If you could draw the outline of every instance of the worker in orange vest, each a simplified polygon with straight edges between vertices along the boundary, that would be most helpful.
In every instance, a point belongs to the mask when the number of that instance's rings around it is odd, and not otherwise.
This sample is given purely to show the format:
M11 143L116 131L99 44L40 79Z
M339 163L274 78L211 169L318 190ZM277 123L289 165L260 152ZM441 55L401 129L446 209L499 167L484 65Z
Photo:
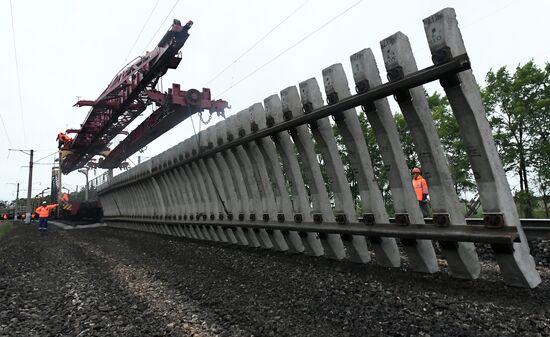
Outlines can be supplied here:
M416 167L412 169L412 184L421 210L424 218L429 217L428 202L428 186L426 181L421 175L420 168Z
M47 231L47 221L51 210L56 208L59 204L53 204L47 205L46 201L43 201L41 206L40 206L34 211L38 214L39 218L39 231Z
M60 148L71 141L73 139L66 134L62 132L60 132L57 137L58 143L58 148Z

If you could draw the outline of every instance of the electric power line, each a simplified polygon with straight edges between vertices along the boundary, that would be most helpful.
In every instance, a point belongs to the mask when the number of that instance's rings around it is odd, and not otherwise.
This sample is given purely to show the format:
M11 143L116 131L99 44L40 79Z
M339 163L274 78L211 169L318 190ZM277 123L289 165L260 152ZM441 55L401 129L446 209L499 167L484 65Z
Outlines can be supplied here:
M274 27L239 56L231 63L227 65L224 69L217 74L204 85L207 86L216 79L220 76L243 57L247 54L260 43L264 40L274 31L291 17L310 1L306 0Z
M22 124L21 126L23 133L25 148L27 145L24 116L23 113L23 104L21 88L20 74L19 72L18 59L16 43L16 39L14 22L13 11L12 0L10 0L10 10L12 30L13 42L14 51L16 68L16 72L18 88L19 103L20 113Z
M511 5L516 3L516 1L512 0L502 6L501 7L491 11L473 20L473 21L467 22L463 25L461 26L466 27L476 24L481 21L483 21L501 11L507 8Z
M180 0L176 0L175 4L174 4L169 12L166 16L165 18L159 26L157 30L154 34L150 40L146 45L146 50L160 30L164 25L164 24L175 8L178 4Z
M35 163L39 163L38 162L45 159L58 153L58 151L56 151L48 155L37 160L35 160Z
M130 55L136 44L140 38L145 28L152 16L152 15L156 8L160 0L157 0L149 15L143 25L138 35L128 53L124 61L126 63L127 60Z
M5 132L6 137L8 141L9 146L12 147L11 139L10 139L7 129L5 125L4 120L1 114L0 115L0 120L2 124L3 128Z
M219 97L234 87L247 79L286 53L310 37L319 31L326 27L331 23L343 15L363 1L364 0L359 0L343 11L338 14L304 37L274 57L269 60L265 63L248 74L226 89L219 93Z
M179 2L181 0L177 0L166 17L165 18L155 33L146 45L145 50L140 54L144 54L148 47L162 27L169 16L175 8ZM121 72L128 67L127 66L134 62L136 60L142 57L141 55L136 57L132 60L127 63L123 66L121 68L113 78L113 79L117 77L120 72ZM151 17L149 17L143 27L146 27L145 26L145 25L150 18ZM156 3L153 9L153 11L156 7L157 5ZM128 56L133 48L132 46L132 48L128 54ZM141 33L141 31L139 35L138 36L138 40ZM126 60L128 57L127 55Z
M40 162L40 161L45 159L53 155L58 153L58 151L56 151L52 153L39 159L35 161L35 163Z

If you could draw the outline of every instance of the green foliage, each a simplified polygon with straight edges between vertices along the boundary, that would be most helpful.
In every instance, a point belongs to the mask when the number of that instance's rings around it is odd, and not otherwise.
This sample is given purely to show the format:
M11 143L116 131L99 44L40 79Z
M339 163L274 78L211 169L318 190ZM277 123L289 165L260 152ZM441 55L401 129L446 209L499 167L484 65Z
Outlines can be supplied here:
M514 198L519 207L518 208L518 212L520 217L532 217L533 215L533 210L528 208L532 206L532 202L534 198L534 196L526 191L519 191L515 194Z
M4 236L12 229L13 225L11 222L7 221L4 221L0 222L0 240Z
M525 216L529 217L533 216L532 192L530 186L533 182L541 189L550 182L550 142L547 129L550 122L549 108L550 104L550 64L546 64L543 70L531 61L523 66L518 66L513 74L508 71L506 67L502 67L495 72L489 71L486 78L487 86L483 91L484 103L488 113L488 118L495 134L495 140L504 165L505 169L516 173L519 178L519 190L524 193L518 199L521 203L520 208L525 210Z
M83 188L78 191L79 192L74 192L70 193L69 198L70 196L70 201L81 202L85 201L85 189Z

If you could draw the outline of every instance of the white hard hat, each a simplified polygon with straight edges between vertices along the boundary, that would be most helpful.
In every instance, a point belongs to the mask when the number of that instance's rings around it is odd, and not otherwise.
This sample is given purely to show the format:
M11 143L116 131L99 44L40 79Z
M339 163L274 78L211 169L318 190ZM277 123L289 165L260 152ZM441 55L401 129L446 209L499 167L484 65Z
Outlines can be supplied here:
M43 201L42 204L47 204L47 202L45 201Z

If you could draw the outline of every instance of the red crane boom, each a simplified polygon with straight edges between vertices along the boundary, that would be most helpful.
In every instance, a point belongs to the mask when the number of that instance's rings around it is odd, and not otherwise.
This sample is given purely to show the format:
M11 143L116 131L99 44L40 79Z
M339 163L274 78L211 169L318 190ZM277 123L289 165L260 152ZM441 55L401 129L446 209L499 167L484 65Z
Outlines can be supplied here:
M192 114L207 108L221 113L228 103L220 100L215 102L210 101L210 92L207 88L202 94L194 89L184 92L172 88L166 95L155 90L158 81L168 70L177 68L181 60L181 49L189 35L188 31L192 25L191 21L184 25L178 20L174 20L172 25L153 51L147 53L117 74L100 96L95 100L79 100L74 106L90 106L91 108L84 122L79 130L70 129L66 132L76 132L74 139L61 147L67 154L61 164L62 172L66 174L83 166L97 154L109 152L108 144L153 102L161 106L111 152L103 162L109 168L115 167L132 154ZM197 105L187 100L181 100L178 95L191 93L195 92L199 94L201 103Z

